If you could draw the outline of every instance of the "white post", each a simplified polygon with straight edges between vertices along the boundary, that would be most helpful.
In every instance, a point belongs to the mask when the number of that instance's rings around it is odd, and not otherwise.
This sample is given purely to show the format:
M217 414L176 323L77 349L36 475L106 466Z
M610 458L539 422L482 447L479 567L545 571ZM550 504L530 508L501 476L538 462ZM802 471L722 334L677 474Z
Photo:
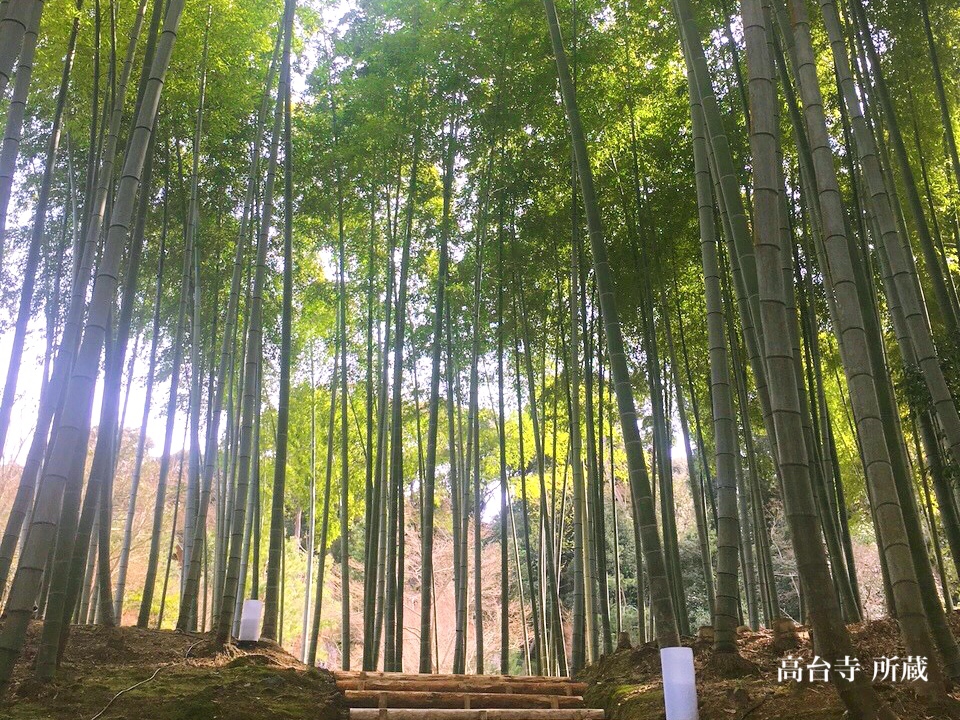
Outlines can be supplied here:
M237 640L242 642L247 641L255 642L259 640L260 634L260 627L263 610L263 601L254 599L248 599L243 602L239 632Z
M691 648L683 647L669 647L660 650L666 716L666 720L698 720L698 713L693 652Z

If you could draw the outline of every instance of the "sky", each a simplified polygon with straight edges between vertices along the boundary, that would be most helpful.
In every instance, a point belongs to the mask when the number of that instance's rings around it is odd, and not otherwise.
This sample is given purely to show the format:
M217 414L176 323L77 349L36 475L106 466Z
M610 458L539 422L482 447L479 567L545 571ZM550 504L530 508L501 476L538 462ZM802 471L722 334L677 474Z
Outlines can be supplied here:
M26 456L34 430L43 374L42 362L45 345L44 330L36 323L32 323L29 330L18 385L18 391L2 462L6 464L13 462L21 465ZM146 394L145 380L149 348L149 338L145 338L142 345L138 350L138 357L134 367L134 381L131 386L127 413L124 426L139 431ZM169 392L169 381L155 384L151 415L146 430L148 441L153 446L151 453L157 457L161 453L165 426L164 410ZM0 371L5 375L9 362L13 333L11 328L0 335ZM178 452L182 447L185 422L182 414L178 414L174 432L173 451ZM97 384L92 417L92 427L98 426L102 393L102 376Z

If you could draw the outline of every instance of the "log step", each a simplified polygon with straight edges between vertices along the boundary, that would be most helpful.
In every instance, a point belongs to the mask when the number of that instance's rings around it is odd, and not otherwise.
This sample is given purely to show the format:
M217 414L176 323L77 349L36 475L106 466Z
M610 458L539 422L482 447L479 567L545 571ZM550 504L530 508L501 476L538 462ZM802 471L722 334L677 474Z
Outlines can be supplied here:
M402 709L350 708L349 713L350 720L604 720L604 711L597 709Z
M469 692L443 692L396 690L344 690L349 706L356 708L427 708L452 709L570 709L583 707L583 697L554 694L528 694Z
M432 679L456 679L468 682L475 679L502 682L530 682L544 684L568 684L572 682L570 678L557 676L505 675L488 674L484 675L470 674L431 674L369 671L333 670L331 672L337 681L361 678L372 679L383 679L417 681L428 681Z
M587 684L578 682L545 682L538 678L517 677L509 679L495 676L435 675L421 675L408 677L368 676L337 677L337 685L341 690L455 692L516 694L581 696L587 690Z

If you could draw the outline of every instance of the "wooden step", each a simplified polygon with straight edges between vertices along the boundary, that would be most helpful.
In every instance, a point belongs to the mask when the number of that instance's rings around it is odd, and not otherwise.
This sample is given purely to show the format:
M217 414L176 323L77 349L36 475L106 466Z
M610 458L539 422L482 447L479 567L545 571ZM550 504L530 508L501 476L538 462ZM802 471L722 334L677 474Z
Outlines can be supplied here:
M359 708L428 708L451 709L508 709L512 708L547 709L570 709L583 707L583 697L553 694L539 695L533 694L492 693L476 692L436 692L415 690L344 690L348 706Z
M350 708L349 713L350 720L604 720L604 711L597 709L446 709Z
M414 680L448 679L453 678L465 681L469 681L477 679L505 682L530 682L548 684L568 684L573 682L569 677L551 676L476 674L437 674L386 672L372 671L332 670L331 672L337 681L361 678L370 679Z
M578 682L557 682L553 679L546 680L541 678L468 675L432 675L396 676L392 674L368 674L337 677L337 685L343 691L354 690L454 692L580 696L587 690L587 684Z

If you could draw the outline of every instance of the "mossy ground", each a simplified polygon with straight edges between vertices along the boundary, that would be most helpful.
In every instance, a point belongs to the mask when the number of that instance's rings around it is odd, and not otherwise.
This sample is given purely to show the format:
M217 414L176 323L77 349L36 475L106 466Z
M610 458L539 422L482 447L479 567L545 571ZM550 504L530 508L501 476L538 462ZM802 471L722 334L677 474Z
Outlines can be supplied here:
M109 629L79 626L72 630L71 641L55 682L40 684L31 678L32 651L22 659L15 681L0 702L0 718L7 720L89 720L109 704L101 720L250 720L338 720L346 717L346 705L329 672L304 666L273 643L257 643L244 647L228 646L222 650L215 649L206 635L129 628ZM146 680L141 684L111 701L119 692Z
M700 720L840 720L848 717L832 685L821 683L778 683L777 670L785 653L774 649L772 633L765 631L742 633L738 643L742 655L759 667L759 674L733 679L722 677L711 662L713 653L710 643L685 638L684 644L694 648ZM658 650L652 643L637 648L619 651L603 657L580 673L579 679L590 683L584 698L589 706L606 710L608 720L663 720L665 716ZM871 677L874 657L905 655L896 622L888 619L851 626L850 631L863 667ZM941 717L920 703L912 686L905 684L877 683L874 688L902 720L933 720ZM809 638L804 635L799 647L789 652L807 662L814 656ZM960 612L950 617L955 635L960 631Z

